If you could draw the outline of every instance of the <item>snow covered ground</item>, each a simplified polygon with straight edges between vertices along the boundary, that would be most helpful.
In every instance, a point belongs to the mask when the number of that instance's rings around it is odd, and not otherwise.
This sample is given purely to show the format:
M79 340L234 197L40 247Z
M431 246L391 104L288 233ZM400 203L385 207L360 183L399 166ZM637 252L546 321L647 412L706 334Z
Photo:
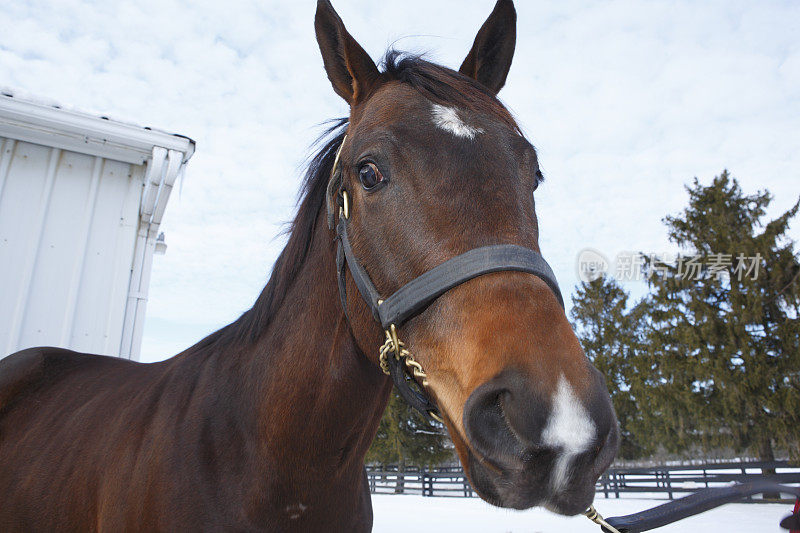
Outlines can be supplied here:
M374 531L378 533L413 532L453 533L475 532L488 533L496 532L531 533L600 533L600 528L582 516L566 518L539 508L521 512L495 508L476 498L434 498L411 495L372 495L374 518ZM679 523L656 530L660 533L692 532L709 533L787 533L778 526L779 521L792 511L789 504L730 504L685 520ZM627 498L623 499L605 499L601 497L596 499L595 505L602 516L613 516L633 513L664 502L664 500Z

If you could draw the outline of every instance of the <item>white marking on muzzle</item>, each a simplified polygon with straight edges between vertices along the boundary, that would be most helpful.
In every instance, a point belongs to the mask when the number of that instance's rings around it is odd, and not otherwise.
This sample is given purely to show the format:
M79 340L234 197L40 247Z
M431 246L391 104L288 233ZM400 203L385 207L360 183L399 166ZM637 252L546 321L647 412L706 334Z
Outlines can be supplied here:
M432 104L434 124L438 127L447 131L459 137L473 139L476 135L485 132L480 128L475 127L466 123L460 118L456 109L452 107L449 107L437 104Z
M587 411L565 377L560 375L548 423L542 434L542 440L543 444L560 450L560 454L556 460L551 475L551 489L556 492L562 489L568 478L568 468L570 463L575 456L587 450L595 435L596 429Z

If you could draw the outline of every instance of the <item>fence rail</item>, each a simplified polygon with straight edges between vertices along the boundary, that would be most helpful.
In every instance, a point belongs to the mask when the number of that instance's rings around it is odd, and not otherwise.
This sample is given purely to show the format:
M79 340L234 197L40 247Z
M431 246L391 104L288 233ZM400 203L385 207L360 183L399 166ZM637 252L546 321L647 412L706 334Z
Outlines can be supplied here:
M669 466L630 468L610 468L596 483L596 493L607 498L619 498L623 494L649 495L655 498L666 498L670 499L708 487L720 487L741 482L760 480L769 480L792 485L800 485L800 466L794 466L785 461L769 462L742 462L718 463L684 466ZM415 494L434 497L477 497L461 467L427 469L408 468L401 472L396 467L380 468L367 466L367 472L371 494ZM761 498L752 497L748 501L760 501Z

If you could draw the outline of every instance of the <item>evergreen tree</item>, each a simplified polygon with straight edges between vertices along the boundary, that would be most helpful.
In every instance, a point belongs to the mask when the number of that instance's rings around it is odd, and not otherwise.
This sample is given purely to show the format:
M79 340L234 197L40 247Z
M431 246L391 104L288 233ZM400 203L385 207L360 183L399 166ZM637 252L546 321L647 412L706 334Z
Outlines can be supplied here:
M628 311L627 307L628 295L613 279L602 276L591 281L581 283L572 299L573 305L570 314L577 335L587 356L605 376L608 389L611 396L620 426L621 442L619 457L626 459L640 458L646 451L645 441L633 433L638 415L635 393L638 388L636 362L638 343L637 318L640 313L638 308Z
M688 187L689 205L681 214L665 218L669 237L687 254L673 263L649 257L645 266L651 293L643 303L645 342L639 369L648 394L636 397L651 438L669 450L730 448L738 452L749 452L765 460L774 460L776 447L797 457L800 438L800 267L793 243L786 235L789 223L798 211L799 202L775 220L762 222L772 198L766 190L747 196L726 170L707 187L696 180Z
M398 475L395 492L402 493L404 489L404 473L407 466L435 466L453 457L452 446L441 424L429 422L419 413L408 405L397 392L393 389L386 409L379 425L378 431L366 457L366 462L370 464L378 464L382 466L397 465Z

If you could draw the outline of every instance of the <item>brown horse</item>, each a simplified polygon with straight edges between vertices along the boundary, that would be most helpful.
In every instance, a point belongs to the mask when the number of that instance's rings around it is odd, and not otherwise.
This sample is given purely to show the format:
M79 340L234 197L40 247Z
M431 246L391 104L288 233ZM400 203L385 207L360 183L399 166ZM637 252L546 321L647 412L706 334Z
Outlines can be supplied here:
M326 187L340 146L343 187L349 192L349 228L353 251L382 295L387 294L448 259L479 246L510 243L539 251L533 192L541 180L536 153L495 95L505 82L514 51L516 15L511 0L499 0L458 72L409 56L389 53L381 70L349 34L328 0L319 0L314 24L326 71L335 91L350 104L350 114L312 161L287 244L254 306L234 322L169 360L151 365L53 348L28 349L0 361L0 531L370 531L373 513L362 463L393 385L379 367L377 349L385 339L348 273L346 315L338 299L335 238L326 223ZM552 290L536 275L507 271L481 275L448 291L400 328L403 339L427 374L425 392L435 401L475 490L493 505L522 509L541 504L564 515L582 512L593 499L594 483L616 454L618 429L603 379L586 358Z

